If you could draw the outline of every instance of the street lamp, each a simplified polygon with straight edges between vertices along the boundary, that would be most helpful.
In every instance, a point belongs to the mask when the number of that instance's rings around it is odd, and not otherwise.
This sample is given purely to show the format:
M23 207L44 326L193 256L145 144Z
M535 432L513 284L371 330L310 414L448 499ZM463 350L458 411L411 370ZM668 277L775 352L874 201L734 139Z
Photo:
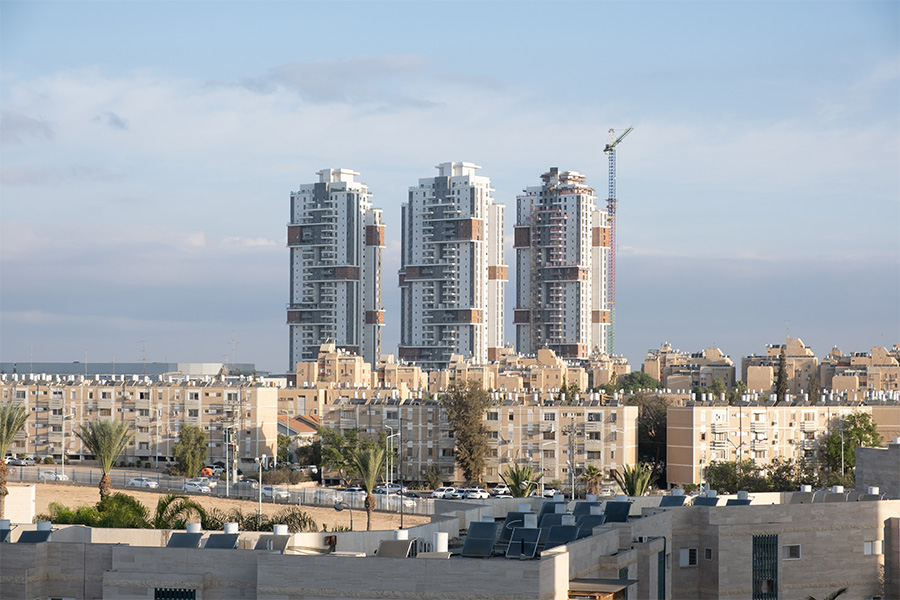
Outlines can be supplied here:
M339 501L334 503L334 508L337 512L341 512L345 509L349 511L350 517L350 531L353 531L353 526L352 507L347 502Z
M545 492L544 483L544 453L543 448L544 446L556 443L555 439L550 441L542 442L540 445L540 473L541 477L539 478L540 486L540 493L541 497L544 497L544 490Z
M65 424L66 420L70 421L74 419L74 415L64 415L62 423L62 449L61 460L62 466L61 470L62 476L63 481L65 481L65 470L66 454L67 440Z
M255 459L258 464L259 471L258 492L259 501L258 516L258 522L261 523L262 501L262 476L263 464L267 458L266 454L262 454L261 456Z
M390 482L389 477L390 454L389 450L391 437L394 437L393 428L388 425L384 426L389 429L390 435L386 438L385 442L386 446L385 465L385 485L388 492L389 492L388 486Z

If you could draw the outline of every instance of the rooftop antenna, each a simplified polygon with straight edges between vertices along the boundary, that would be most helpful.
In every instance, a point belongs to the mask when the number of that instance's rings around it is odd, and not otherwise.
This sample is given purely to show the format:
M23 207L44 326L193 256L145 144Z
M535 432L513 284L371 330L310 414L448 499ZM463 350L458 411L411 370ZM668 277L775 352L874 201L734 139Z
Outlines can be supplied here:
M616 269L616 210L617 206L616 191L616 164L615 151L618 144L632 131L634 127L629 127L617 138L614 129L609 129L609 136L610 142L605 146L604 153L608 155L609 175L609 193L607 201L607 215L610 233L610 250L608 256L608 272L609 282L607 288L607 306L609 317L609 324L607 336L607 351L610 356L614 355L615 347L615 291Z

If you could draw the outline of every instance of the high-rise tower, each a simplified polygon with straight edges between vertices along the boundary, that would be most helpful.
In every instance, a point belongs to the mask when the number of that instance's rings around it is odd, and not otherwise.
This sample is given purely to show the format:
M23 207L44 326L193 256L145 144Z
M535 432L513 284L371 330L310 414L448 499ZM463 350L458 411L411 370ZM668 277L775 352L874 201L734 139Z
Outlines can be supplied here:
M489 178L476 175L477 165L465 162L448 162L437 165L438 177L420 179L418 186L410 187L408 201L402 206L402 259L399 280L401 291L401 339L398 356L430 370L446 368L452 354L460 354L481 363L492 360L503 345L504 310L503 297L507 268L503 261L503 234L504 206L493 202Z
M543 348L551 348L558 356L570 358L586 358L593 352L606 352L609 314L606 308L606 289L608 274L609 229L605 211L597 208L593 189L586 185L584 176L574 171L560 171L555 167L542 175L543 185L528 188L517 199L517 219L515 229L515 241L517 269L516 306L514 317L516 328L516 350L521 354L532 354Z
M326 169L318 172L319 182L302 186L291 194L291 215L288 231L291 280L287 319L290 330L290 370L294 370L298 361L316 360L321 343L332 340L338 347L360 355L373 366L379 357L384 316L381 301L381 256L385 238L381 210L372 207L371 196L366 185L353 179L360 174L346 169Z

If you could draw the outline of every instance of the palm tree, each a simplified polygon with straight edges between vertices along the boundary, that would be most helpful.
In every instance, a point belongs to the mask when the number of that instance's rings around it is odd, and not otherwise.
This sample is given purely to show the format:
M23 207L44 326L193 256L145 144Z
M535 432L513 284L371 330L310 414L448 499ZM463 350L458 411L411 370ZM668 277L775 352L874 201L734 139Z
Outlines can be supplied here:
M350 452L349 461L351 465L357 472L361 480L361 485L366 491L365 505L367 516L367 531L371 530L371 519L375 506L375 499L373 494L377 480L385 464L385 448L380 444L358 446Z
M822 600L835 600L839 596L843 595L849 589L845 587L834 591ZM806 600L817 600L813 596L809 595L811 596L807 596Z
M579 477L584 480L586 487L586 492L589 494L599 495L602 483L602 471L594 465L588 465L585 469L584 473Z
M202 523L206 518L206 511L202 505L182 494L173 493L166 495L159 499L154 515L149 521L150 525L155 529L184 529L191 518Z
M526 465L512 464L507 469L501 476L509 489L510 494L514 497L526 497L536 490L539 481L543 475L539 474L536 475L531 467Z
M633 466L625 465L623 467L622 472L614 471L614 478L624 494L628 496L643 496L647 491L650 485L656 480L656 476L652 474L651 469L640 463Z
M82 424L76 433L77 437L81 440L98 462L103 473L99 485L99 490L101 501L111 494L112 487L109 473L114 463L134 436L134 432L130 430L130 425L127 421L93 420L86 424Z
M8 472L6 463L3 459L17 434L22 430L28 417L29 413L24 405L8 402L0 406L0 519L5 517L5 498L8 494L7 486Z

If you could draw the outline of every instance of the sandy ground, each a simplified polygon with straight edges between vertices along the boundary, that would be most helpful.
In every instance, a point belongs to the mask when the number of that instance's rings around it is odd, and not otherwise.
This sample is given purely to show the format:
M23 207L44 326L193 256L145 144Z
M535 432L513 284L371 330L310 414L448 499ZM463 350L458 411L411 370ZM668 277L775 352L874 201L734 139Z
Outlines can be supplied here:
M70 508L96 504L99 500L99 489L95 486L81 486L62 483L37 483L35 509L37 515L48 513L50 502L58 502ZM324 523L330 531L337 526L350 527L350 516L348 511L338 512L329 507L302 506L301 509L309 515L321 529ZM237 508L246 513L255 513L259 506L257 501L220 498L191 494L192 498L198 501L206 508L227 511ZM139 491L131 488L123 489L115 488L114 491L126 493L134 497L153 511L159 499L163 494L152 491ZM400 527L400 515L375 512L373 516L372 530L396 529ZM364 510L353 510L353 530L366 530L366 514ZM404 528L430 521L429 517L404 515L403 520ZM274 504L263 502L262 509L264 514L273 514L284 509L285 505ZM18 484L10 483L10 488Z

